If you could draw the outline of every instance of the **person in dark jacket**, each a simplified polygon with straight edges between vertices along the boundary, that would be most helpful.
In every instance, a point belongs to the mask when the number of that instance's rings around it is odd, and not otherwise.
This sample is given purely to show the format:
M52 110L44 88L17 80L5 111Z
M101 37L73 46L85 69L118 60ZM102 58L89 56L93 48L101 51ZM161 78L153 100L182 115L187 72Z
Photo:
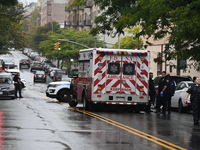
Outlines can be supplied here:
M163 71L162 74L162 78L160 79L157 93L156 113L159 114L160 114L160 109L161 105L163 105L162 109L162 113L164 114L166 113L167 101L169 99L169 95L170 95L168 92L169 80L166 76L166 71Z
M151 104L154 104L155 96L156 94L155 87L153 79L153 74L151 71L149 74L149 102L146 108L146 112L148 113L152 112L151 109Z
M199 77L195 77L194 79L193 77L194 84L185 92L187 92L184 100L184 103L187 103L187 101L190 94L190 100L192 105L193 117L194 124L199 124L200 114L200 81Z
M22 85L20 77L20 75L18 72L14 77L13 79L15 87L15 95L16 99L18 96L17 95L17 91L19 91L19 97L22 98L23 98L21 94L21 89Z

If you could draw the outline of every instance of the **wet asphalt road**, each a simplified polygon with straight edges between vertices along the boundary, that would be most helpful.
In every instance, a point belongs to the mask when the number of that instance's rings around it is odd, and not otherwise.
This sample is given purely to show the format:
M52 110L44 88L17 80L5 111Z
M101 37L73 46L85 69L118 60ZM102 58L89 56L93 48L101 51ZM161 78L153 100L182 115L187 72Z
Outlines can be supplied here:
M193 126L192 113L185 113L181 114L175 111L174 111L169 115L157 115L153 113L149 114L142 112L138 113L105 111L89 112L82 110L82 104L79 104L76 109L70 107L65 103L59 103L54 99L47 98L45 95L45 91L47 84L52 81L49 77L47 83L33 83L33 74L27 69L23 69L21 72L21 78L26 79L27 83L27 88L22 92L24 98L15 100L3 99L0 100L0 150L71 150L147 150L183 149L196 150L200 149L200 125ZM11 56L5 56L8 57L13 57L17 64L20 58L27 58L21 52L13 51Z

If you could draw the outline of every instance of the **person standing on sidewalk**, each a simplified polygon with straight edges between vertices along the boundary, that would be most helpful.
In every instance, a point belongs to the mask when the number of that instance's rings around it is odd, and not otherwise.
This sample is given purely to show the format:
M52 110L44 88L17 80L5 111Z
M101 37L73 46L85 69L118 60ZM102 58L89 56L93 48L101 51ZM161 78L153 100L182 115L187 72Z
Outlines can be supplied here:
M184 103L187 103L187 101L190 94L190 99L192 106L193 116L193 120L195 125L198 124L199 124L200 114L200 81L199 77L195 77L197 78L193 78L193 80L195 84L190 87L186 92L187 92L184 100Z
M154 104L156 94L155 87L153 79L153 74L151 71L149 74L149 102L147 106L146 107L146 112L148 113L152 112L151 109L151 104Z

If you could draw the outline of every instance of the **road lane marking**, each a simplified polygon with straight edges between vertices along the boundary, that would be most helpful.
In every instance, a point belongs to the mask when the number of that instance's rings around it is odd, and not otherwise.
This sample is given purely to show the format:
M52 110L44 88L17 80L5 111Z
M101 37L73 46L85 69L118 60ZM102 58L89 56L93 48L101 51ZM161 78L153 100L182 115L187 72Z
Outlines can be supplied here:
M179 146L169 142L156 137L149 134L143 132L134 128L125 125L110 119L102 116L85 110L81 110L76 107L70 107L69 104L57 101L54 101L60 104L68 107L78 112L89 115L90 116L98 119L112 125L122 129L131 133L138 136L153 142L159 145L169 149L172 150L188 150ZM48 98L43 95L36 93L40 96L48 100L53 101L55 100ZM34 93L36 92L30 91Z
M125 125L110 119L99 115L85 110L81 110L75 107L71 107L67 104L65 103L59 102L60 104L65 105L72 109L84 114L86 114L93 117L103 121L120 128L129 132L136 135L153 142L157 144L162 146L171 150L186 150L186 149L174 144L169 142L156 137L149 134L145 133L141 131Z

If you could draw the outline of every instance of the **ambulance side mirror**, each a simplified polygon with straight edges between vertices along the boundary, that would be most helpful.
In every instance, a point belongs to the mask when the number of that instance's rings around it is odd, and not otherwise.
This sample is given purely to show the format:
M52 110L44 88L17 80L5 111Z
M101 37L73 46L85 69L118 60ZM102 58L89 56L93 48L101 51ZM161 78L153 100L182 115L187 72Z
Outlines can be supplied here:
M78 74L73 74L73 78L78 78Z

